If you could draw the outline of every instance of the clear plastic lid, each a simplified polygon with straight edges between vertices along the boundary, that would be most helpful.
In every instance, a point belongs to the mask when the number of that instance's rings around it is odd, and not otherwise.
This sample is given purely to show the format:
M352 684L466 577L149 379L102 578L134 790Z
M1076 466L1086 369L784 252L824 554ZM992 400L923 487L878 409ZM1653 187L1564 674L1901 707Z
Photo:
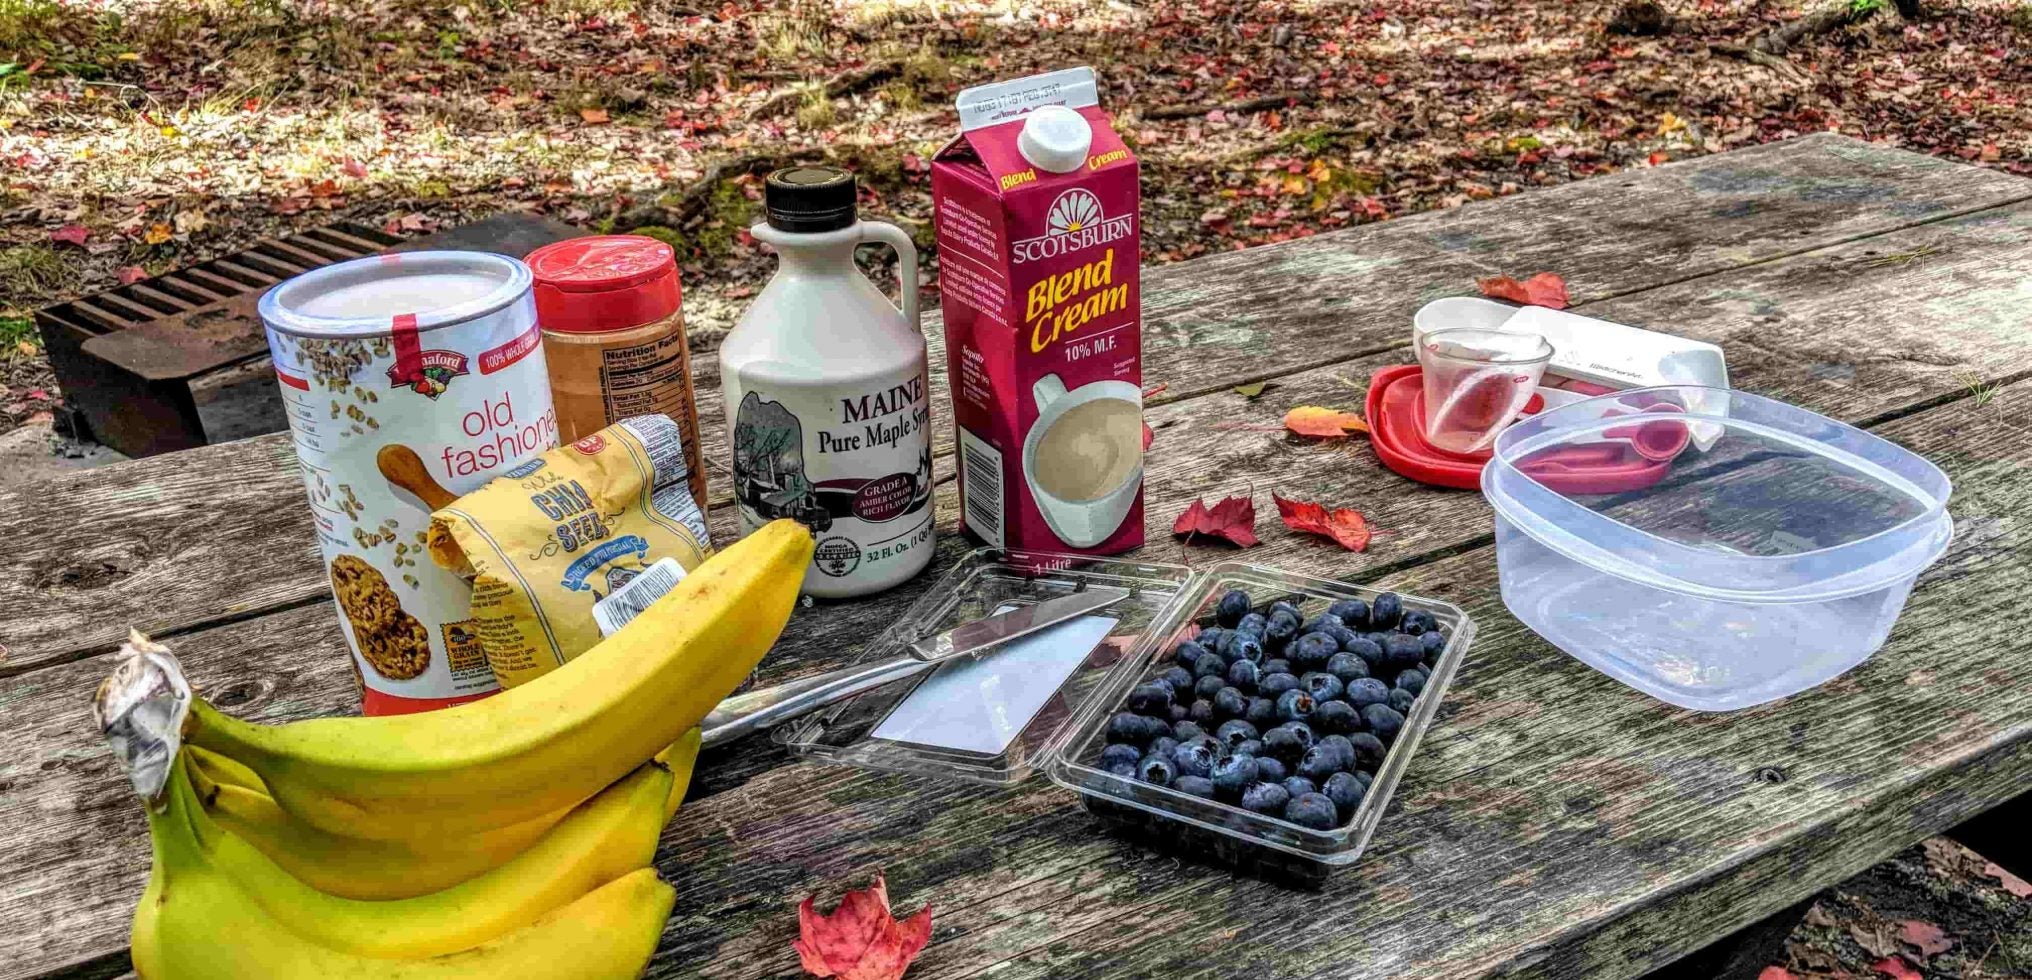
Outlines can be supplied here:
M1150 627L1169 610L1190 575L1184 566L1043 553L981 549L961 560L870 646L863 665L895 664L897 679L777 730L776 739L795 751L821 760L884 770L933 774L996 785L1018 783L1042 764L1068 724L1090 700L1118 694L1154 636ZM1089 591L1105 593L1116 600L1077 617L979 651L928 659L923 650L939 637L1005 612Z
M1606 572L1680 593L1743 602L1813 601L1872 591L1916 573L1945 549L1952 528L1945 507L1952 487L1937 466L1880 437L1782 402L1726 389L1674 386L1630 390L1578 402L1517 422L1501 434L1481 483L1492 505L1522 532L1564 555Z

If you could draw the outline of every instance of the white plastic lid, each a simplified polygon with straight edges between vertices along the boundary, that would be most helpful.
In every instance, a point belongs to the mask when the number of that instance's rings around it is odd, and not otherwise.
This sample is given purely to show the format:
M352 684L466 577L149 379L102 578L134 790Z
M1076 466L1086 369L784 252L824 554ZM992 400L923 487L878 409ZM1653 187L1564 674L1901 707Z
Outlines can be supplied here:
M1069 173L1082 168L1089 154L1093 137L1091 126L1079 112L1061 105L1045 105L1028 114L1017 141L1019 152L1031 165L1053 173Z
M1942 554L1953 529L1945 508L1952 486L1937 466L1880 437L1788 404L1737 391L1687 385L1629 390L1573 403L1513 424L1499 436L1481 483L1490 503L1519 530L1547 547L1597 570L1672 592L1734 602L1807 602L1871 592L1915 574ZM1703 448L1674 430L1695 425L1712 426L1720 437Z
M395 316L414 315L419 330L460 323L495 312L519 300L529 302L532 272L521 260L495 253L466 251L414 251L364 257L310 270L267 291L258 302L258 313L270 328L289 334L312 337L364 337L388 335Z

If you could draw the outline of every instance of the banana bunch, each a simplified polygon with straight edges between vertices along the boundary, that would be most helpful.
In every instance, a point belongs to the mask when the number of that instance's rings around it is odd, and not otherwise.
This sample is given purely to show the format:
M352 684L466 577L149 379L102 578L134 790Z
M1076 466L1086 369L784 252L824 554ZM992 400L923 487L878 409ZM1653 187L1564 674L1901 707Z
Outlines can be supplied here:
M653 952L676 896L651 867L659 833L682 799L699 745L698 722L748 674L773 643L794 605L814 543L802 525L780 520L716 554L616 634L556 670L490 698L426 714L307 720L274 727L232 719L191 696L169 651L138 636L96 700L99 722L146 800L154 863L131 935L134 965L144 979L335 977L625 978L638 975Z

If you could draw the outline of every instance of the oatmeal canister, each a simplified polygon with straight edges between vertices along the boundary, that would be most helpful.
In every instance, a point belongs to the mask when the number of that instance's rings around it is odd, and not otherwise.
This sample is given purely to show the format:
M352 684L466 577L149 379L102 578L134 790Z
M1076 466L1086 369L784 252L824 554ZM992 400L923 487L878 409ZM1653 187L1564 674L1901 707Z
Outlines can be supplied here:
M425 553L431 511L559 443L528 267L516 259L491 253L421 251L364 258L313 270L271 289L259 303L342 627L351 643L367 715L426 711L486 696L499 690L470 617L471 584L434 564Z

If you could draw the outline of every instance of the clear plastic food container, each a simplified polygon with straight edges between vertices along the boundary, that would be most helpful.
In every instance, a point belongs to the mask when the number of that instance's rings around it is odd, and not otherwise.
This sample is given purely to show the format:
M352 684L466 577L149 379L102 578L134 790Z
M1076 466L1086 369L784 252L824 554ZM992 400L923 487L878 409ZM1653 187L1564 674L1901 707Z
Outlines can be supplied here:
M1132 690L1172 666L1177 643L1216 623L1215 605L1229 590L1244 590L1258 609L1277 600L1291 602L1306 622L1343 599L1375 600L1380 591L1231 561L1195 572L1183 566L983 549L968 556L869 649L869 663L906 657L909 642L1009 608L1091 588L1129 589L1129 598L1088 616L1113 621L1086 634L1101 638L1061 685L1029 718L1004 719L1001 704L1014 698L1005 681L982 673L943 698L954 718L985 718L971 728L1008 730L967 752L894 735L901 714L925 714L920 691L937 671L917 672L778 730L777 740L814 759L878 769L931 774L996 785L1013 785L1043 768L1055 782L1076 792L1103 824L1152 847L1241 870L1284 884L1317 888L1331 869L1354 862L1371 836L1473 638L1474 625L1452 604L1399 594L1403 610L1428 613L1447 639L1353 814L1331 830L1318 830L1105 770L1099 761L1111 718L1124 707ZM991 696L995 706L984 713L978 699ZM991 653L968 659L992 664ZM971 663L936 670L974 669Z
M1631 686L1680 707L1720 711L1757 705L1816 686L1863 661L1884 642L1918 574L1942 554L1950 541L1949 480L1935 465L1875 435L1782 402L1729 389L1671 386L1630 390L1577 402L1516 423L1499 436L1481 485L1495 512L1497 557L1503 602L1519 620L1567 653Z

